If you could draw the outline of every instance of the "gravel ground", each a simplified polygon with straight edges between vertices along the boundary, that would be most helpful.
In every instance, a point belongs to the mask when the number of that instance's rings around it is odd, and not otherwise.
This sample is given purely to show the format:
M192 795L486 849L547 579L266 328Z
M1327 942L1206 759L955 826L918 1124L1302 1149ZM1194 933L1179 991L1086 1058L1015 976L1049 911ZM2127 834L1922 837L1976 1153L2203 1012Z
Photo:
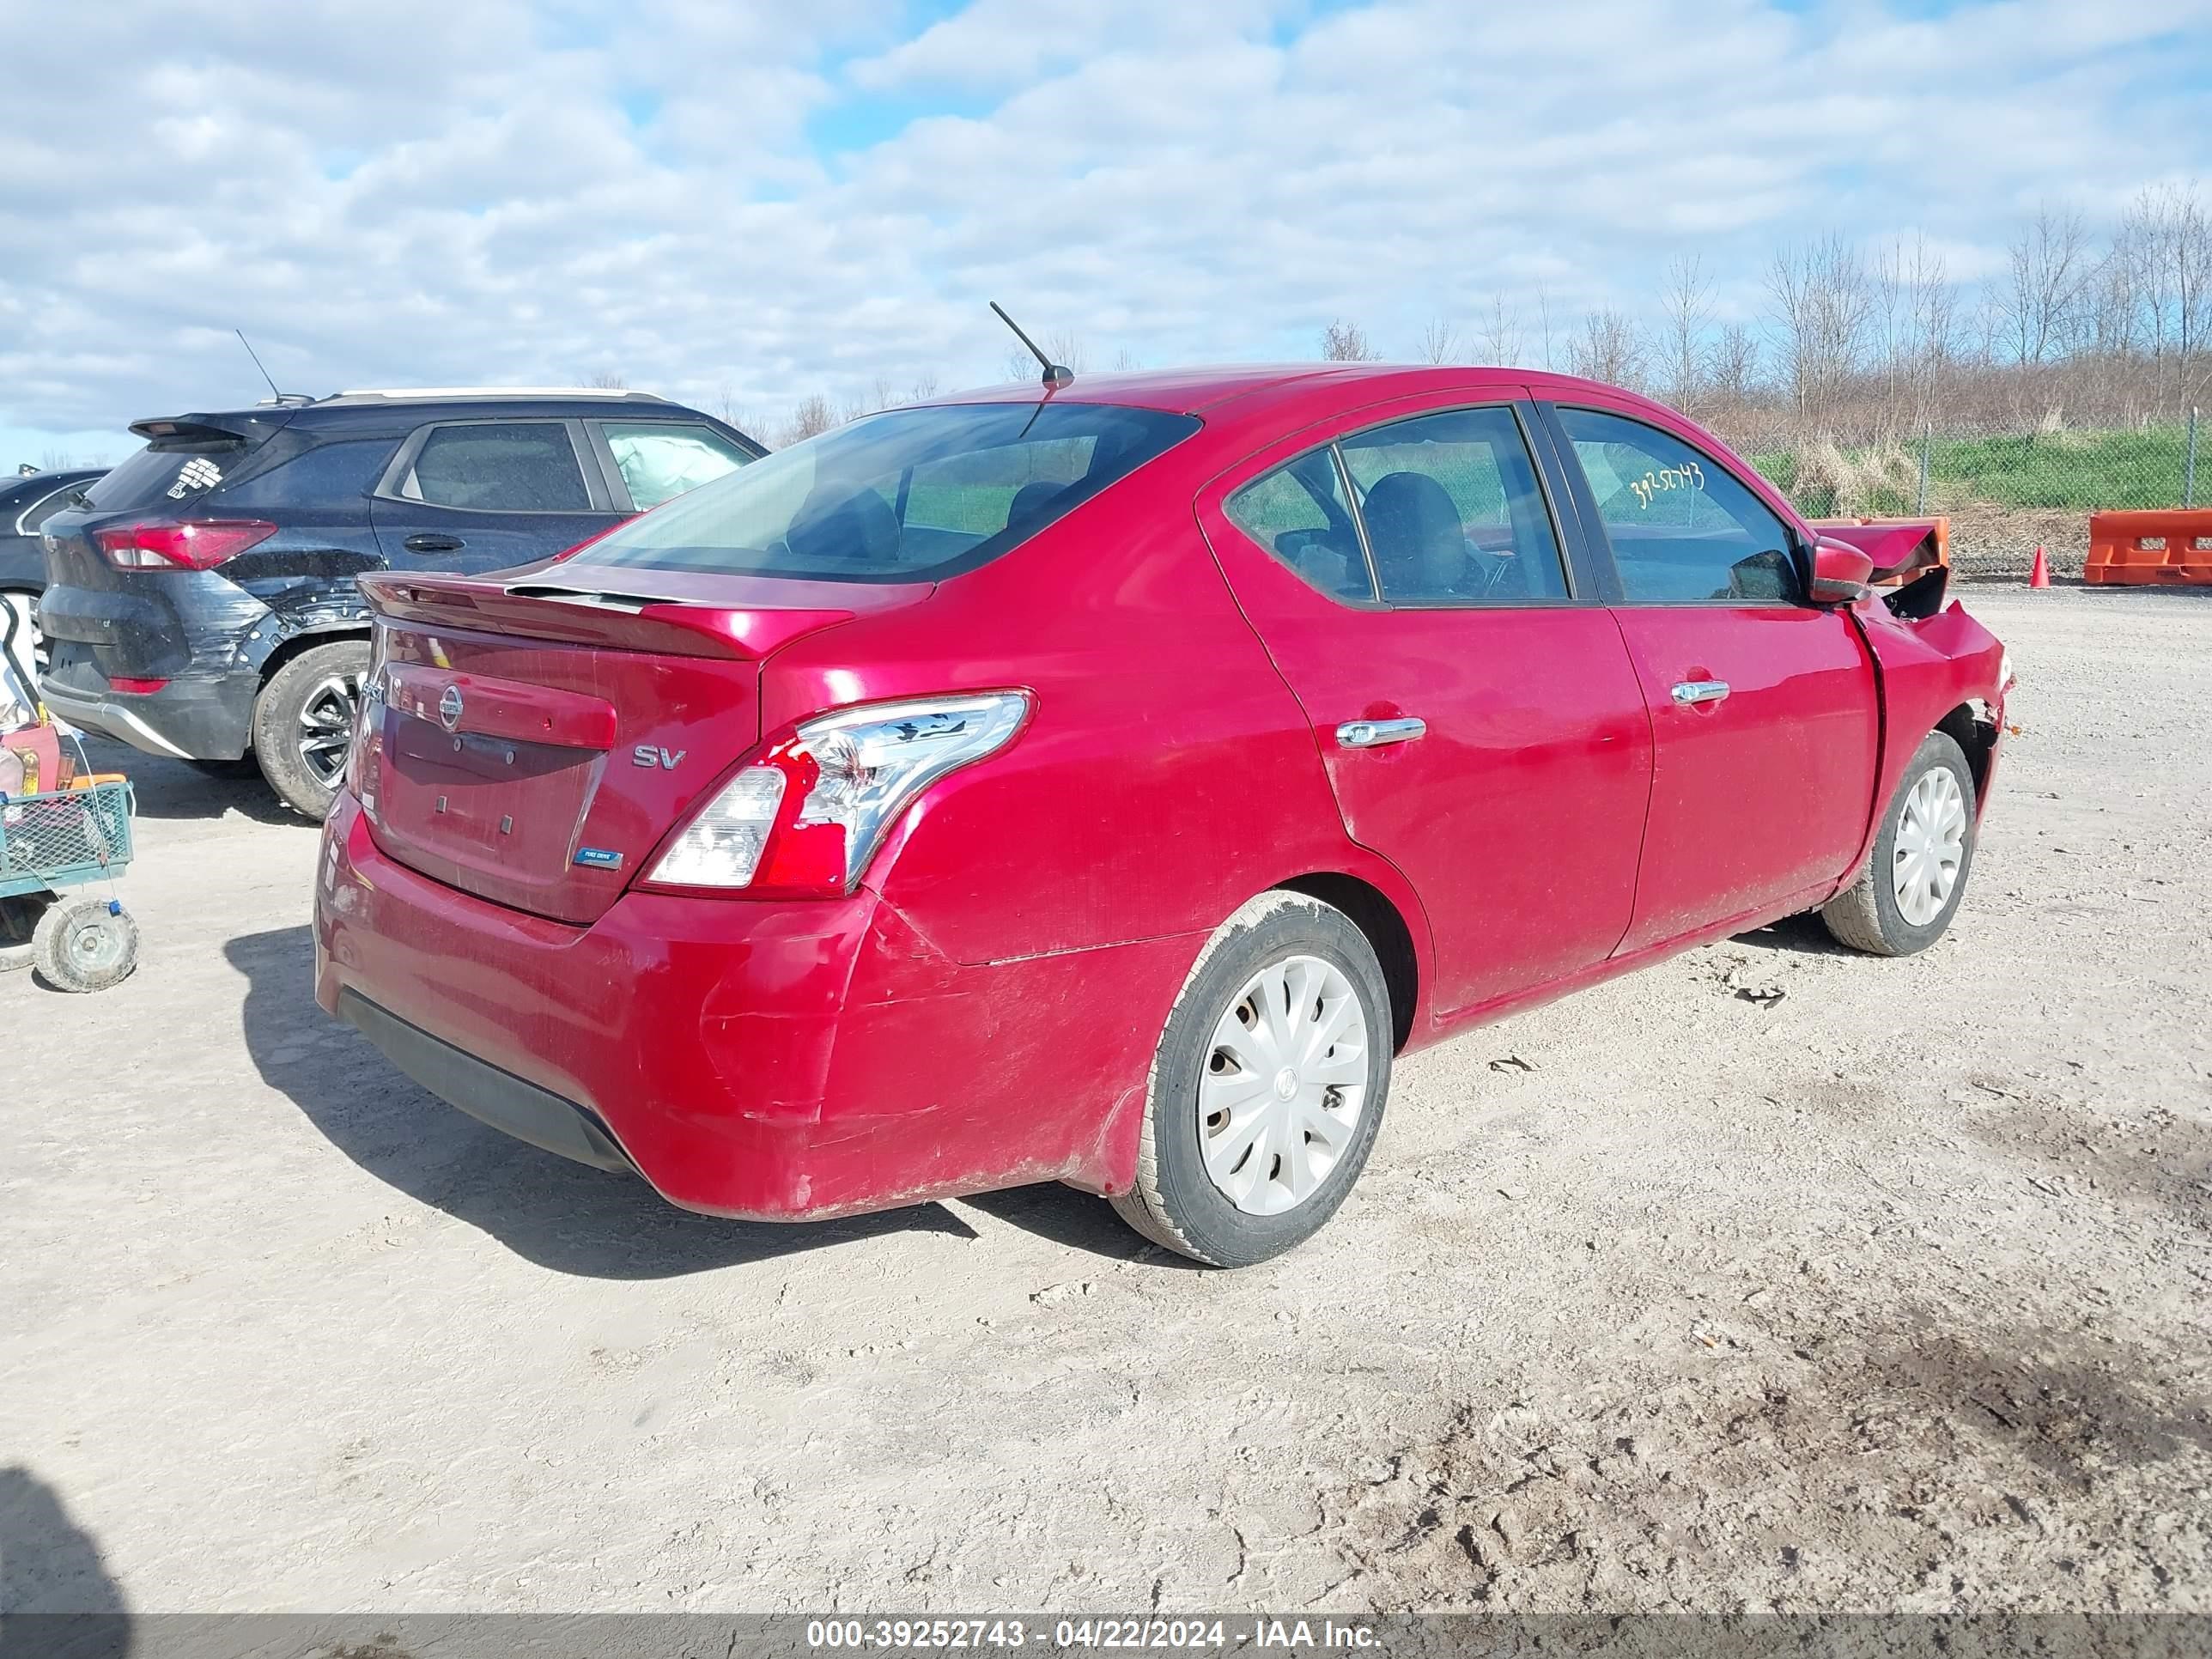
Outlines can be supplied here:
M1331 1228L1291 1258L1237 1274L1204 1273L1140 1245L1097 1200L1048 1187L805 1229L720 1224L665 1209L640 1187L513 1144L420 1093L311 1005L305 915L315 836L241 786L140 759L142 857L125 890L145 933L145 965L124 988L81 999L0 981L18 1062L0 1107L9 1155L0 1169L0 1610L715 1610L1191 1607L2212 1609L2212 1259L2211 595L1988 590L1969 600L2013 645L2022 682L2013 739L1966 905L1946 942L1904 963L1853 957L1800 924L1716 945L1407 1062L1367 1177Z

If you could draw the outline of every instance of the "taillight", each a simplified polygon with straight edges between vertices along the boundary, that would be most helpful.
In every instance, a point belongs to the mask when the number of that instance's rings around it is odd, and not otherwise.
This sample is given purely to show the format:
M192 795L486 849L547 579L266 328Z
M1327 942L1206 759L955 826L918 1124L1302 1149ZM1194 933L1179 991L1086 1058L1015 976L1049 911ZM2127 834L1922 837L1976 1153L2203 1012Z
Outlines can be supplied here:
M646 880L649 885L787 896L831 896L850 891L899 814L927 787L952 771L1002 749L1021 730L1031 706L1027 692L1002 691L854 707L811 719L735 775L668 845Z
M122 677L111 677L108 683L111 690L125 695L148 696L161 692L169 683L168 679Z
M194 520L155 522L97 531L94 539L109 563L122 569L166 568L208 569L226 562L276 533L276 525L259 520Z
M377 787L383 723L381 717L388 693L385 676L389 640L386 626L380 620L372 623L370 655L356 712L356 724L347 757L344 779L349 790L359 799L372 823L377 822Z

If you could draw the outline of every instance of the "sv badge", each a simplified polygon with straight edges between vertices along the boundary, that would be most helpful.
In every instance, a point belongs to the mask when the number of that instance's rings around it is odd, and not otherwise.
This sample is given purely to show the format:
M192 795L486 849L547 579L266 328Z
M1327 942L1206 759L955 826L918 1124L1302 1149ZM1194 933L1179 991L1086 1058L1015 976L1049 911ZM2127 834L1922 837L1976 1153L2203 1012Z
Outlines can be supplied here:
M636 745L633 750L633 765L641 768L673 770L687 754L688 750L672 751L665 748L649 745Z

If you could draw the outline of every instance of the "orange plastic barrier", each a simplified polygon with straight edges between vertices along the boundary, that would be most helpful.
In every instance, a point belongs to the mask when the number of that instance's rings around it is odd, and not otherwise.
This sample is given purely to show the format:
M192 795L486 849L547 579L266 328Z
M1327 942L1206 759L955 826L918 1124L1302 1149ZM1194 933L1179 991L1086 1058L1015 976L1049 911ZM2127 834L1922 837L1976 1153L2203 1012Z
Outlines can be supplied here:
M2084 581L2094 584L2212 586L2212 508L2112 511L2090 515L2089 546L2084 569Z

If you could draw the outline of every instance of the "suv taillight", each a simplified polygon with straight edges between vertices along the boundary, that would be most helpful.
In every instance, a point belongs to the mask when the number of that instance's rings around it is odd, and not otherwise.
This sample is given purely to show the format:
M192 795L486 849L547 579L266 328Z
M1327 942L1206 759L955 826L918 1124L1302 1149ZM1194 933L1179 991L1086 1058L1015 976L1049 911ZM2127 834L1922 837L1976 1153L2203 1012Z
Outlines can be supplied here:
M666 844L643 884L696 891L742 892L765 896L830 896L850 892L896 819L923 791L951 772L1002 750L1023 729L1032 704L1027 691L1006 690L851 707L807 720L740 770Z
M121 569L169 568L208 569L226 562L276 533L276 525L259 520L190 520L153 522L98 531L94 538L107 562Z

